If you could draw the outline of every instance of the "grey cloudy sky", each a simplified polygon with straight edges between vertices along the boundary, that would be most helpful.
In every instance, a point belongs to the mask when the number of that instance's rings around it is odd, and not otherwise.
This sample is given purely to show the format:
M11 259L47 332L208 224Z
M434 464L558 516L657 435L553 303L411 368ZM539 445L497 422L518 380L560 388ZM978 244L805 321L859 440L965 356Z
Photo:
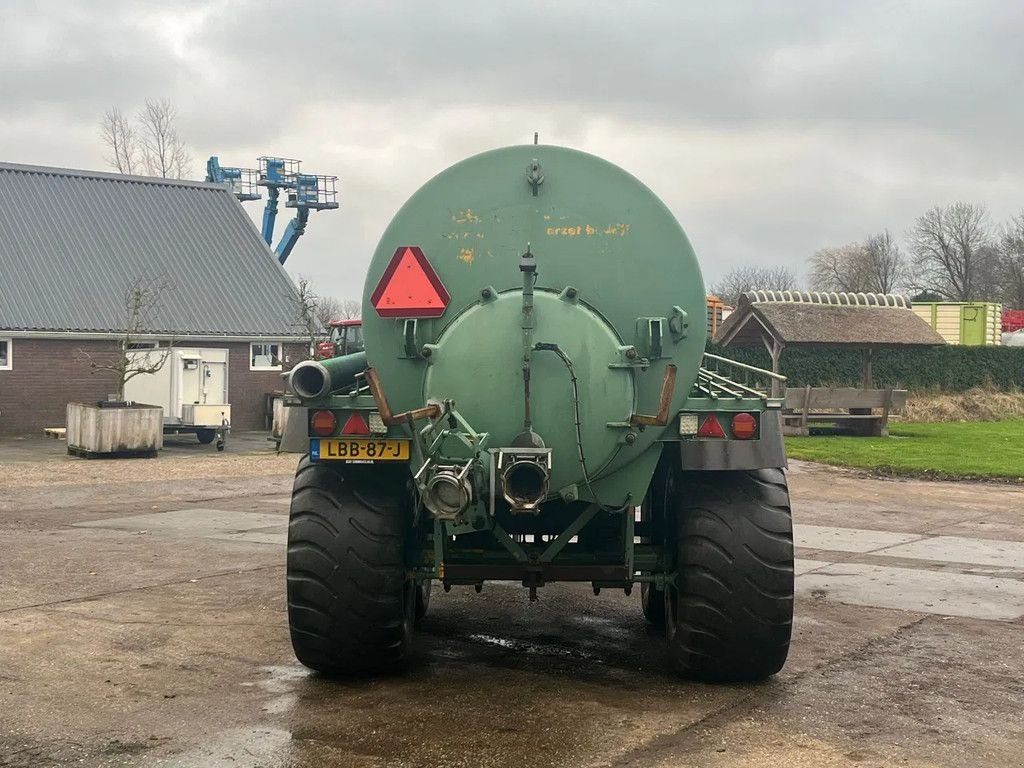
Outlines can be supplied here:
M357 297L376 240L399 205L430 176L469 154L533 137L602 155L639 176L667 202L692 239L709 282L739 263L786 264L798 272L815 249L861 238L886 226L902 236L915 217L933 205L959 200L987 203L996 222L1024 209L1024 2L823 2L816 0L713 3L665 2L314 2L85 0L74 2L1 0L0 5L0 161L104 169L98 119L110 105L134 112L146 97L168 97L180 109L179 128L193 151L197 179L211 153L227 165L253 166L261 153L302 158L305 170L340 176L342 209L315 215L287 265L338 297Z

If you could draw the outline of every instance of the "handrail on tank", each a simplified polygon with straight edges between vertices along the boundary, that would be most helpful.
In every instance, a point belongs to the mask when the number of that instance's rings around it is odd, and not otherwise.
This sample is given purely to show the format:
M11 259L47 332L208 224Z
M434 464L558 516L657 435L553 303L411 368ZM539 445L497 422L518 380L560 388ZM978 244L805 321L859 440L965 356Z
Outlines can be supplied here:
M739 399L752 396L762 400L768 405L770 400L777 400L771 396L778 383L783 383L787 380L784 375L709 353L705 351L694 387L699 396L705 396L714 399L725 397Z
M717 387L733 397L740 398L742 397L743 392L761 398L765 396L765 393L757 389L731 379L707 368L701 367L699 370L699 376L707 380L708 385Z
M769 370L736 361L710 353L706 352L703 355L705 359L710 359L737 368L766 376L772 379L784 382L787 377Z

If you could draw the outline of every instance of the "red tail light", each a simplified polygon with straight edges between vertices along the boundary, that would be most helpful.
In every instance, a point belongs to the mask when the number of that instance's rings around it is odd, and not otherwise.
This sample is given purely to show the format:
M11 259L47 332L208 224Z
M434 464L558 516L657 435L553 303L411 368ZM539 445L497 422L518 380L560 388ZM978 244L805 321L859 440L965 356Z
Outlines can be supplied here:
M359 435L368 436L371 434L368 423L360 411L353 411L347 420L342 430L342 434L349 435Z
M718 419L715 415L707 415L704 419L696 433L697 437L706 438L726 438L726 435Z
M753 438L756 434L757 430L757 422L753 415L746 413L739 413L734 416L731 423L733 434L735 438L744 440Z
M337 430L337 420L334 414L330 411L314 411L310 418L310 431L315 435L322 437L330 436Z

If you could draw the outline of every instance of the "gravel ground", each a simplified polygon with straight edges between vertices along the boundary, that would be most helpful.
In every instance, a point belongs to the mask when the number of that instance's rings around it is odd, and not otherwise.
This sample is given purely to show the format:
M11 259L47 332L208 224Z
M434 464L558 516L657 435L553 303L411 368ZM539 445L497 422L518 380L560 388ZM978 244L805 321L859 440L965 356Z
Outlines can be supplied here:
M4 464L0 478L0 490L43 486L150 482L176 479L234 477L251 477L293 473L297 458L292 454L245 455L209 455L190 457L160 457L156 459L116 460L83 460L61 463L57 472L52 461L21 461Z
M224 452L216 452L212 446L200 446L191 435L165 438L165 448L157 458L119 459L85 459L67 455L64 441L40 437L0 438L0 491L58 485L95 485L162 482L186 479L215 480L221 478L261 477L293 474L297 460L296 454L277 454L264 432L232 434Z

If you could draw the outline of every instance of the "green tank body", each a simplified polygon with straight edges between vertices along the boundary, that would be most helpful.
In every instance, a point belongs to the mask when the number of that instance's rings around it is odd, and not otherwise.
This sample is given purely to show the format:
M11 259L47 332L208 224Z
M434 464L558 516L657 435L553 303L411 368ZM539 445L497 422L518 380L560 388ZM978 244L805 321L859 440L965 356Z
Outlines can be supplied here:
M366 278L362 315L369 364L376 369L393 411L409 411L431 400L450 400L475 431L488 433L490 446L508 446L524 427L521 255L530 250L536 262L532 337L534 344L557 344L571 362L577 379L581 440L577 441L572 385L565 362L552 352L536 351L529 356L531 428L552 451L551 491L589 496L577 443L581 442L590 484L602 503L621 505L628 495L641 498L657 459L650 451L666 427L637 428L629 425L631 414L657 412L667 365L679 370L669 407L677 410L694 382L704 345L704 284L691 245L675 218L654 193L629 173L593 155L561 147L526 145L486 152L457 164L427 182L397 213L378 245ZM415 355L405 354L404 318L379 315L371 298L397 251L418 245L450 297L441 317L416 320ZM541 181L534 186L528 177L536 163ZM642 471L623 474L621 470L639 461ZM661 342L652 349L651 324Z
M706 353L706 297L698 261L678 221L655 194L623 169L591 155L561 147L528 145L488 151L452 166L424 184L398 212L380 239L367 273L361 310L365 353L300 364L290 373L290 389L308 410L309 450L296 471L288 535L288 610L293 649L306 666L332 675L393 670L405 661L416 626L428 609L432 585L485 587L489 581L520 582L534 601L542 587L558 581L588 583L595 592L638 588L643 616L666 634L670 663L681 673L708 680L757 680L779 671L788 653L793 605L792 528L777 396L784 377Z

